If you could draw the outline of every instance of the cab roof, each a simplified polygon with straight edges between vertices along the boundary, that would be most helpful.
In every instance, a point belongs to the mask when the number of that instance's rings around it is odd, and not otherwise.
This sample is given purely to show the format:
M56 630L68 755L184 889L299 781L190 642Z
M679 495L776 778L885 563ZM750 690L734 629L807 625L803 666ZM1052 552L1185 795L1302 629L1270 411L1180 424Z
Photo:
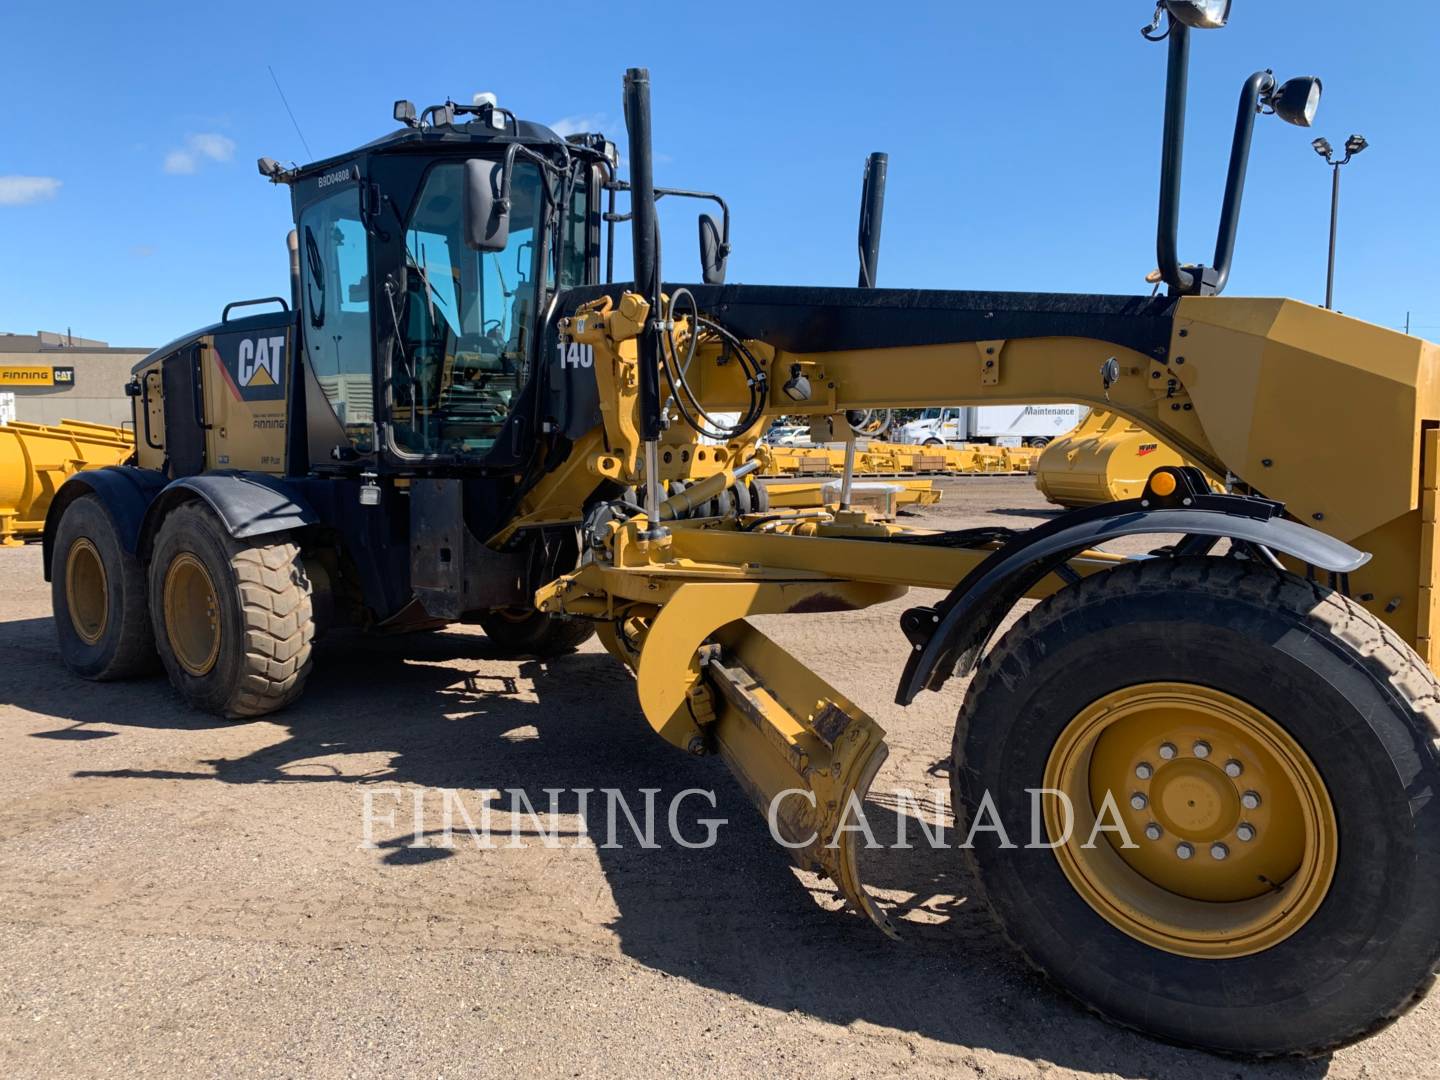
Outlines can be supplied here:
M287 180L299 180L318 175L350 161L362 154L420 152L430 152L438 148L493 145L502 146L517 142L531 147L551 146L568 148L572 152L586 152L589 148L581 144L567 140L548 127L531 121L519 120L506 124L505 130L497 130L481 120L420 127L402 127L361 146L287 171Z

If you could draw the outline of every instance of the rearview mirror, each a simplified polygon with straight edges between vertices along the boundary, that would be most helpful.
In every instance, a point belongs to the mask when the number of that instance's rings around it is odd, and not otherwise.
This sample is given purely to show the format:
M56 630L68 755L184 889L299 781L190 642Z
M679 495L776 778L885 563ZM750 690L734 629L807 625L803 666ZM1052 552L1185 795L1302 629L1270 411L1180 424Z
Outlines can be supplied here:
M485 252L504 251L508 242L509 201L504 190L504 168L500 162L472 159L465 162L465 187L463 205L463 229L466 244L470 249Z
M703 282L708 285L719 285L725 282L728 251L715 220L707 214L701 214L698 219L699 233L699 247Z

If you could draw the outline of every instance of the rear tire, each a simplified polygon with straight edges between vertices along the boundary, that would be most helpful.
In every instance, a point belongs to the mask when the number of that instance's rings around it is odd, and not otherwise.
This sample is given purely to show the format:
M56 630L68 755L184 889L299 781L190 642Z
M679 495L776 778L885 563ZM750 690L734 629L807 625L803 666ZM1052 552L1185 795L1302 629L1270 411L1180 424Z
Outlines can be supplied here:
M1440 817L1439 684L1417 655L1375 616L1338 594L1301 579L1224 559L1150 560L1091 577L1040 603L992 649L968 694L957 725L952 785L958 814L976 822L987 791L1016 848L1003 848L996 833L979 832L969 857L1000 928L1034 967L1109 1020L1179 1043L1258 1057L1321 1053L1372 1034L1415 1005L1432 986L1440 953ZM1134 809L1140 822L1187 806L1215 775L1216 807L1231 799L1217 753L1191 735L1167 739L1162 728L1206 723L1205 713L1141 713L1138 729L1111 702L1152 690L1166 686L1196 699L1227 698L1273 723L1274 744L1297 747L1317 785L1295 806L1331 809L1339 830L1302 830L1303 866L1325 866L1325 874L1302 880L1302 872L1260 888L1256 903L1273 905L1275 930L1249 938L1229 929L1197 946L1163 932L1176 902L1197 917L1185 929L1197 942L1240 907L1204 894L1267 839L1306 814L1280 815L1286 785L1279 784L1269 826L1243 822L1222 838L1188 845L1173 824L1149 838L1142 823L1129 860L1102 835L1092 856L1027 847L1034 828L1056 840L1049 817L1043 828L1031 822L1031 794L1057 776L1054 763L1078 722L1100 732L1071 775L1114 777L1121 821ZM1154 911L1123 903L1141 892L1082 892L1084 859L1121 867L1157 857L1163 876L1199 874L1193 893L1172 886ZM1109 732L1137 735L1134 757L1107 774ZM1263 764L1223 762L1238 791L1267 782ZM1159 777L1172 761L1192 785L1173 807Z
M311 590L298 545L282 534L249 541L233 538L205 505L194 501L177 507L164 520L156 538L149 571L151 617L158 652L173 685L192 707L230 718L255 717L279 710L298 698L310 670L314 625Z
M65 508L57 528L51 567L52 605L61 657L71 672L89 680L110 681L155 672L158 659L147 611L145 571L136 558L125 551L113 521L98 496L89 493L76 499Z
M492 611L479 616L479 622L487 637L501 652L511 656L529 656L546 659L572 652L596 633L595 623L591 621L532 610L528 612L516 611Z

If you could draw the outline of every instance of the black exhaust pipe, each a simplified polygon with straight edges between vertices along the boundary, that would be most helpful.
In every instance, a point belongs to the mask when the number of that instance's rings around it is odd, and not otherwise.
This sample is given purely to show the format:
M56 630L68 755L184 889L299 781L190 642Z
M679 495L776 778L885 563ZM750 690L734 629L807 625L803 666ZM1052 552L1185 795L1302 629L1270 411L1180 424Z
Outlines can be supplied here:
M878 263L883 217L888 161L887 153L876 152L868 156L862 191L861 210L858 233L859 265L858 287L875 288L878 275Z
M649 302L652 322L638 339L639 376L638 385L641 413L640 435L647 442L657 441L662 431L660 409L659 376L659 342L652 323L662 317L657 225L653 174L649 69L631 67L624 75L624 113L628 132L634 289Z

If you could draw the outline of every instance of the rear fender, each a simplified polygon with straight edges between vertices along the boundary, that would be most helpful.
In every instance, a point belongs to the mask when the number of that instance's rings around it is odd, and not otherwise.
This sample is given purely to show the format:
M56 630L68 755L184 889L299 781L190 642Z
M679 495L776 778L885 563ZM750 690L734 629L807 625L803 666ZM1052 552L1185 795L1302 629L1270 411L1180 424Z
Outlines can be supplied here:
M127 466L107 466L75 474L62 485L48 507L42 537L43 574L46 581L50 580L54 538L60 520L69 504L88 494L96 495L112 519L122 547L129 555L137 554L146 513L166 484L165 476L158 471Z
M317 523L320 519L308 502L297 490L282 479L266 474L235 471L222 471L181 478L168 485L149 506L140 530L137 550L142 559L148 559L155 535L166 514L180 503L199 498L208 505L233 538L246 539L290 530Z

